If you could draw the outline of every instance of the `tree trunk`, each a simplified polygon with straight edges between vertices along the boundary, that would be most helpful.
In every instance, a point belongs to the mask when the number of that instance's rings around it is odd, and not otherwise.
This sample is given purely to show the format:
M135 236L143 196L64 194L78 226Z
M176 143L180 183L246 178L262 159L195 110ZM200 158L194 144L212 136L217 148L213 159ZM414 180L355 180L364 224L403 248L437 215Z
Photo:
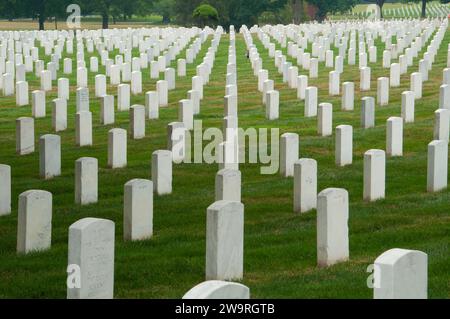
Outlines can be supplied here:
M299 23L301 23L304 17L304 9L305 3L304 5L304 0L298 0L299 4L298 9L299 10L298 13Z
M40 14L38 20L39 26L39 30L44 30L44 28L45 18L43 14Z
M109 19L109 15L107 13L103 13L102 16L102 28L104 29L108 29Z
M421 16L422 18L426 18L426 0L422 0L422 5Z
M55 30L57 30L58 29L57 18L56 16L55 18Z

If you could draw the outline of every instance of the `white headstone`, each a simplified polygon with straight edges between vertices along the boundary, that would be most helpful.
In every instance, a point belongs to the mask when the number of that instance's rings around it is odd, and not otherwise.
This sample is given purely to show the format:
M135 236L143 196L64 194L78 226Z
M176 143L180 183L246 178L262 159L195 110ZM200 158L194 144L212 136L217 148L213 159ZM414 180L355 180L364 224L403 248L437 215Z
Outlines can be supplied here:
M207 212L206 256L206 280L214 279L225 280L237 280L242 279L243 275L244 215L244 207L242 203L233 201L220 200L214 203L208 207Z
M299 138L298 134L294 133L285 133L281 135L280 144L280 171L281 175L285 177L294 176L294 163L298 160L299 156Z
M172 152L167 150L158 150L152 153L152 158L151 175L153 183L154 191L159 195L170 194L172 191Z
M52 194L49 192L41 190L31 190L23 192L19 196L18 212L17 243L17 253L27 253L35 251L41 251L49 249L51 245L52 217Z
M294 212L304 213L308 211L317 207L317 162L313 159L304 158L297 160L294 164Z
M119 128L115 128L108 131L108 166L112 168L121 168L126 167L127 163L127 134L126 130Z
M448 141L442 140L434 140L428 144L427 174L427 192L436 192L447 188L448 166Z
M349 204L348 193L345 189L335 188L328 188L318 193L317 204L317 251L318 267L324 267L329 266L349 259L348 221L349 215Z
M16 150L17 154L22 155L30 154L34 152L34 119L31 117L19 117L16 121Z
M385 252L376 259L374 263L374 299L427 299L428 273L428 255L420 251L395 248Z
M114 287L114 259L115 227L114 222L105 219L91 218L84 218L74 223L69 227L68 262L69 265L78 265L80 272L80 287L67 287L67 299L112 299Z
M379 199L383 199L385 196L385 177L386 165L385 152L382 150L372 149L364 152L364 187L363 196L364 200L371 201L375 201Z
M61 175L61 141L60 136L51 134L45 134L40 137L39 142L40 176L46 179L49 179Z
M153 185L152 181L144 179L132 179L125 184L124 189L124 215L123 220L124 240L142 240L152 237L153 231Z
M94 203L96 203L98 199L98 161L96 158L88 157L83 157L75 160L75 203L83 205Z
M2 181L0 184L0 216L7 215L11 214L11 167L8 165L0 164L0 180ZM240 185L239 190L240 192Z

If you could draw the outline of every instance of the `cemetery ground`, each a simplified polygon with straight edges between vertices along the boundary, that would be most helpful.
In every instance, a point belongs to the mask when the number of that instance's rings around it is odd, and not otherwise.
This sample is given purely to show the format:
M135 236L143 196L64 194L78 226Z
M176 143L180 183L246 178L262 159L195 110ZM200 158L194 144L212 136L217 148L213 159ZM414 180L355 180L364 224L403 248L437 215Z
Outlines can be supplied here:
M328 72L332 70L319 63L319 78L309 80L309 84L319 88L319 102L333 103L333 128L344 123L353 126L353 164L343 167L335 166L334 136L320 137L317 133L317 117L305 118L303 114L304 102L297 99L297 91L284 84L265 48L254 34L253 38L263 61L263 66L275 82L275 89L280 91L280 119L272 121L267 120L250 62L246 57L246 47L242 35L236 35L239 128L280 128L280 133L293 132L300 135L300 158L312 158L318 161L318 191L331 187L348 189L350 199L349 220L350 260L327 268L318 268L316 254L316 211L296 215L293 211L293 179L276 175L260 175L260 164L239 164L242 175L242 201L245 206L244 261L244 284L250 288L252 298L372 298L373 290L367 287L368 267L380 254L394 247L419 250L428 254L428 298L449 298L450 192L427 193L427 145L433 139L434 113L439 103L439 88L447 59L447 45L450 41L448 29L427 82L423 82L423 99L415 100L415 121L404 125L403 156L386 158L386 198L375 202L363 202L363 153L370 149L386 149L386 120L391 116L401 116L401 92L410 89L409 73L418 69L418 57L401 80L401 87L391 89L389 106L376 106L376 128L364 129L360 126L361 97L376 96L376 78L389 75L389 69L383 69L380 62L385 45L377 39L377 63L368 63L372 71L370 92L360 92L358 62L355 66L346 65L340 81L355 81L355 111L341 111L341 96L333 97L328 96ZM0 217L0 298L66 298L66 280L68 229L71 224L85 216L111 219L116 224L114 298L179 298L193 286L205 280L205 265L206 208L214 202L214 180L219 164L173 164L173 193L165 196L154 195L154 234L151 239L137 242L123 241L123 206L124 184L134 178L151 178L151 155L154 150L166 149L167 124L177 119L178 101L185 98L197 65L206 52L211 40L211 35L194 62L187 65L187 77L176 78L176 89L169 92L169 108L160 108L159 120L146 120L146 137L140 140L128 139L128 163L126 168L113 170L107 167L108 130L117 127L129 129L129 112L115 112L116 124L104 126L100 124L100 101L94 94L94 73L89 73L90 109L93 114L93 147L77 147L75 141L75 95L76 71L68 76L71 84L68 106L68 129L61 133L62 175L50 180L39 178L39 151L21 157L15 153L15 118L31 115L31 106L16 107L15 97L0 97L0 163L10 165L12 169L12 214ZM22 255L16 254L17 216L18 194L30 189L47 190L53 194L52 247L47 251ZM203 127L222 127L224 93L229 37L224 33L219 46L209 84L205 86L200 115L195 118L203 120ZM74 161L83 156L96 157L99 162L99 203L84 206L74 205ZM35 138L37 146L39 136L52 132L50 102L58 94L55 80L52 91L47 93L47 117L35 119ZM156 79L151 80L147 68L143 73L143 92L155 89ZM39 87L39 81L32 72L27 77L31 91ZM131 96L131 104L144 104L144 94ZM108 84L108 93L117 95L117 88ZM76 68L76 56L64 53L63 57L71 57ZM99 65L99 73L104 73L104 66ZM85 58L88 62L90 54L85 51ZM40 51L46 63L50 60ZM307 74L301 68L299 74Z

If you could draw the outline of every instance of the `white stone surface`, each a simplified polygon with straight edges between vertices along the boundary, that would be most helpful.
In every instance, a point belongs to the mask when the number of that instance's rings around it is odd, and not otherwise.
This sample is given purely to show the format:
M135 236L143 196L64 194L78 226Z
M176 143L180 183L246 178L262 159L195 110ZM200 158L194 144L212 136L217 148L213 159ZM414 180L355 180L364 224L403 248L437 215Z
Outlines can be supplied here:
M124 240L144 240L152 237L153 231L153 185L152 181L144 179L132 179L124 185L124 214L123 218Z
M39 159L40 175L42 178L49 179L61 175L61 140L60 136L51 134L44 134L39 139Z
M75 128L76 142L77 146L90 146L93 144L92 131L92 113L88 111L80 111L75 114Z
M415 250L410 250L395 248L387 251L380 255L374 262L374 299L427 299L428 275L428 256L423 252Z
M103 95L100 99L100 123L104 125L107 125L114 124L115 120L114 97L114 95Z
M299 138L298 134L294 133L285 133L281 135L280 142L280 174L285 177L294 176L294 163L298 160L299 156Z
M364 200L369 201L375 201L379 199L383 199L385 196L385 176L386 166L385 151L376 149L372 149L364 152L364 185L363 196Z
M318 91L317 87L313 87L311 86L306 88L305 93L305 99L304 116L307 117L313 117L317 115L318 95Z
M317 204L317 258L319 267L324 267L348 260L349 256L348 223L349 213L349 204L348 193L345 189L337 188L328 188L318 193Z
M141 139L145 137L146 124L145 117L145 107L142 105L138 105L136 104L131 107L129 114L130 120L129 118L130 127L129 129L131 138L134 139Z
M97 202L98 198L98 161L96 158L88 157L83 157L75 160L75 203L78 204L85 205Z
M172 152L167 150L157 150L152 153L151 177L152 177L154 191L159 195L163 195L172 193Z
M7 215L11 214L11 167L8 165L0 164L0 179L1 183L0 184L0 216ZM240 192L240 187L239 190Z
M215 200L217 201L221 200L234 201L241 202L241 173L239 170L227 169L223 169L218 171L215 178Z
M32 93L32 114L34 118L42 118L46 116L46 95L45 91L41 90L34 90Z
M33 153L35 149L35 144L34 137L35 139L34 126L34 119L30 117L19 117L16 121L16 150L17 154L22 155Z
M145 95L145 108L146 118L149 119L158 119L159 117L159 100L158 93L155 91L147 91Z
M17 253L27 253L35 251L41 251L49 249L51 245L52 217L52 194L49 192L41 190L31 190L23 192L19 196L18 212L17 243Z
M317 206L317 161L313 159L305 158L297 160L294 164L294 201L293 199L294 207L294 212L300 213L304 213L316 208Z
M127 163L127 134L126 130L119 128L115 128L108 131L108 166L111 168L121 168L126 167Z
M353 152L353 130L352 126L348 125L340 125L336 127L335 157L335 161L337 166L343 166L352 164Z
M69 265L78 265L80 270L80 288L67 288L67 299L112 299L114 288L114 263L115 227L114 222L105 219L93 218L83 218L74 223L69 227L68 262Z
M333 112L331 103L320 103L318 109L318 113L317 120L318 118L317 127L317 131L320 136L328 136L332 135L332 116Z
M206 249L206 280L216 279L219 280L237 280L242 279L243 275L244 221L244 207L242 203L233 201L220 200L214 203L208 207L207 212Z
M342 100L341 109L343 110L347 110L349 111L354 109L354 82L344 82L342 85Z
M250 292L249 288L239 283L230 282L217 280L208 280L197 285L191 289L184 295L182 299L244 299L250 299Z
M412 91L403 91L402 94L401 114L403 119L405 123L410 123L414 122L415 114L415 93Z
M392 156L403 156L403 119L400 117L389 117L387 121L386 132L386 151L387 155Z
M428 144L427 171L427 192L437 192L447 188L448 168L448 142L444 140L434 140Z
M366 128L364 129L370 128L375 126L375 99L372 97L363 97L362 99L361 116L361 124L362 128Z

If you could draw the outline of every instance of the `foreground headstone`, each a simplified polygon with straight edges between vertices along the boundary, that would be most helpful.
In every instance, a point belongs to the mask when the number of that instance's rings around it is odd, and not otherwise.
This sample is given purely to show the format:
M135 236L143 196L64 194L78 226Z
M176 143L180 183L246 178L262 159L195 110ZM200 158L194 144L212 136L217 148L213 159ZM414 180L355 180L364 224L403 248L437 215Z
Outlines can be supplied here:
M61 175L61 140L60 136L51 134L45 134L40 137L39 143L40 175L42 178L49 179Z
M317 119L318 119L317 131L320 136L328 136L332 135L332 104L330 103L320 103L319 106L318 111L318 115Z
M130 136L134 139L140 139L145 137L145 107L142 105L134 105L131 107L130 114Z
M18 217L17 240L17 253L27 253L35 251L42 251L50 248L51 244L52 216L52 194L49 192L41 190L30 190L19 194Z
M89 111L90 106L89 105L89 89L85 87L83 88L78 88L76 91L76 110L77 112L82 111Z
M151 174L153 185L154 191L159 195L163 195L172 193L172 152L168 150L158 150L154 152L153 151L152 156Z
M75 161L75 203L78 204L85 205L97 202L98 198L98 161L96 158L88 157L82 157Z
M377 101L380 106L388 105L389 103L389 78L385 77L379 77L377 81Z
M427 174L427 192L436 192L447 188L448 164L448 142L444 140L434 140L428 144Z
M192 101L188 99L183 99L179 101L178 118L178 120L184 124L184 126L187 130L191 130L193 129L194 115Z
M155 91L147 91L145 95L145 108L146 118L149 119L158 119L159 117L159 100L158 93Z
M354 109L354 82L344 82L342 86L342 104L341 109L344 110L349 110L349 111Z
M131 85L122 83L117 86L118 91L117 102L117 107L119 111L128 111L130 107L130 86Z
M74 223L69 227L68 260L69 267L75 265L79 267L80 283L79 287L68 285L67 294L67 299L112 299L114 288L114 261L115 227L114 222L105 219L91 218L84 218Z
M142 240L152 237L153 231L153 185L152 181L144 179L133 179L126 183L124 187L124 215L123 220L124 236L124 240Z
M217 280L210 280L201 283L197 285L191 289L184 295L182 299L250 299L250 292L249 288L239 283L230 282Z
M81 147L84 146L91 146L93 142L92 141L92 113L88 111L80 111L76 113L75 118L76 144Z
M307 117L313 117L317 115L318 92L318 91L317 87L307 87L305 93L305 103L304 116Z
M372 97L363 97L362 99L361 116L361 126L366 129L370 128L375 126L375 99Z
M223 169L218 171L215 178L215 201L224 200L241 202L241 173L239 170L227 169Z
M35 144L34 137L35 139L34 129L34 119L30 117L21 117L16 120L16 150L17 154L22 155L33 153L35 149Z
M311 210L317 208L317 162L313 159L304 158L297 160L294 164L294 212L303 213Z
M349 208L348 193L345 189L335 188L328 188L318 193L317 204L317 251L318 267L324 267L349 260L348 220L349 216Z
M271 90L266 93L266 119L271 120L273 120L278 119L279 115L279 91L275 90Z
M46 100L45 91L41 90L36 90L32 92L32 114L34 118L42 118L46 116Z
M208 207L207 212L206 260L206 280L216 279L221 280L238 280L243 278L243 255L244 233L244 208L243 203L232 201L221 200L214 203Z
M57 98L52 101L52 128L57 132L66 130L67 126L67 100L62 98Z
M353 130L352 126L348 125L340 125L336 127L335 157L335 161L337 166L343 166L352 164L353 152Z
M443 140L448 142L449 140L449 132L450 114L450 110L444 109L439 109L435 111L434 136L434 140Z
M400 117L389 117L387 121L386 142L386 153L390 156L403 156L403 119Z
M114 101L114 95L103 95L100 99L100 120L101 124L105 125L114 124L115 120Z
M280 151L280 174L285 177L294 176L294 163L298 160L299 152L299 138L298 134L294 133L285 133L281 135L281 139L280 144L281 144Z
M415 99L414 92L412 91L406 91L402 93L402 98L401 111L402 117L405 123L410 123L414 122L415 108Z
M108 166L111 168L121 168L126 167L127 163L127 134L126 130L119 128L113 128L108 133Z
M364 187L363 196L364 200L370 201L374 201L385 197L385 152L382 150L372 149L364 152Z
M376 259L374 265L374 299L427 299L428 274L428 256L423 252L415 250L410 250L395 248L385 252Z
M29 94L28 90L29 90L28 82L24 81L18 81L20 82L16 82L16 105L19 106L23 106L29 104Z
M168 106L168 82L164 80L161 80L157 81L156 85L159 101L159 105L160 107L164 107Z
M0 187L0 216L7 215L11 214L11 167L8 165L0 164L0 182L1 180Z

